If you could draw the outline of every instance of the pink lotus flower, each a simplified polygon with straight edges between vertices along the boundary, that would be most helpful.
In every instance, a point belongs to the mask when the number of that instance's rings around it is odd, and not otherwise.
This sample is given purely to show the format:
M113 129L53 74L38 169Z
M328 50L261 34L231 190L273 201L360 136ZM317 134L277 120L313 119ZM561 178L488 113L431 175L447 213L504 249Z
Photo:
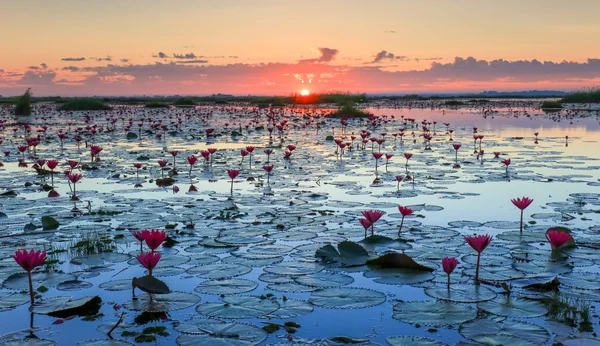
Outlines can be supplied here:
M511 163L511 159L509 158L505 159L500 162L505 165L506 170L506 174L508 174L508 167Z
M143 236L144 240L149 248L154 252L166 239L166 234L164 230L161 231L153 229L151 230L143 230Z
M82 177L82 175L80 174L72 174L70 173L67 177L71 183L76 184Z
M362 216L369 221L371 228L371 235L375 234L374 233L374 225L385 213L381 211L375 210L365 210L367 211L362 211Z
M142 168L142 163L134 163L133 166L134 168L138 169L138 170Z
M550 243L553 250L561 247L568 243L572 238L572 237L569 233L560 231L561 230L550 228L546 233L546 237L549 242Z
M524 197L520 198L512 199L511 202L517 207L521 210L520 221L520 231L522 234L523 226L523 212L533 201L533 199L527 197Z
M68 160L67 162L71 169L73 169L79 164L78 161L72 160Z
M292 151L296 150L296 146L292 145L288 145L287 148L290 152L294 152Z
M459 263L457 259L455 258L446 257L442 259L442 266L448 277L447 286L449 290L450 287L450 275L454 270L458 264Z
M140 242L140 255L143 251L143 244L146 230L141 230L143 231L133 231L132 233L135 238Z
M17 250L13 256L13 259L26 271L28 275L28 279L30 294L30 299L32 306L34 302L34 294L31 276L31 271L37 267L43 265L46 259L46 251L36 250L31 249L28 253L26 250Z
M157 252L145 252L147 253L142 253L140 254L136 257L141 265L148 270L150 276L151 274L152 276L152 271L156 266L160 260L161 256L161 254Z
M367 232L368 228L370 228L372 224L365 218L359 218L359 221L365 230L365 239L367 236Z
M293 153L289 151L285 151L284 154L284 159L290 159L292 154Z
M399 227L398 236L400 236L400 235L405 217L408 216L412 215L414 211L412 209L402 206L398 206L398 209L402 216L401 223Z
M59 162L56 160L48 160L46 163L47 167L51 170L53 170L57 167Z
M238 177L240 173L240 170L232 169L228 169L227 172L229 176L231 179L231 187L230 192L232 196L233 193L233 187L234 179Z
M51 189L53 190L50 190L48 194L48 198L55 198L60 197L60 195L55 189Z
M251 154L252 154L255 148L254 146L246 146L246 151Z
M501 152L493 152L494 156L494 158L499 158L499 157L501 154Z
M475 281L477 282L478 280L479 268L481 252L489 245L493 238L488 235L481 235L477 236L465 236L464 238L467 243L476 251L478 255L477 259L476 268Z

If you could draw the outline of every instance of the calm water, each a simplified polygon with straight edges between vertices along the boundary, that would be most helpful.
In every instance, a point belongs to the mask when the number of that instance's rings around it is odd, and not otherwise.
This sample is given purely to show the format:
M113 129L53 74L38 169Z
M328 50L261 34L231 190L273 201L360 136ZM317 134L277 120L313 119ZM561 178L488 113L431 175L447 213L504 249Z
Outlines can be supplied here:
M48 129L36 151L39 158L60 160L59 173L66 169L65 159L74 159L98 169L82 171L83 178L76 186L80 201L70 201L70 186L62 173L54 176L54 187L61 197L49 199L39 184L50 184L50 179L36 174L30 152L25 155L29 167L19 167L17 146L25 143L23 128L13 124L8 115L0 147L11 154L2 159L0 191L16 191L18 196L0 198L0 235L19 234L27 223L41 226L41 216L50 215L62 224L56 232L2 238L0 280L4 281L0 294L16 293L13 273L21 272L10 256L18 247L65 251L48 256L61 262L53 269L77 285L61 285L61 280L42 279L33 285L49 288L38 299L46 300L59 296L85 297L98 295L102 298L101 315L90 322L78 317L53 325L57 318L37 313L33 316L34 335L63 345L74 345L85 340L106 339L105 331L115 324L121 311L125 311L123 326L138 334L147 326L166 326L170 336L157 336L157 344L174 344L181 334L174 326L211 319L257 326L293 321L302 325L293 335L281 330L267 336L263 344L290 344L289 340L316 344L329 337L343 335L384 345L389 336L422 336L448 344L469 340L459 332L459 324L420 323L418 310L413 321L393 316L393 306L402 301L436 301L424 291L435 286L444 287L445 275L440 268L440 257L455 256L461 263L452 276L454 284L473 285L473 250L464 245L463 234L493 234L492 246L482 254L492 258L483 264L491 281L513 281L538 275L557 275L568 284L563 290L593 305L598 296L582 289L600 289L600 283L583 283L583 273L597 273L599 256L589 251L571 253L561 269L544 267L548 260L536 258L525 270L516 261L521 245L534 252L551 253L543 232L552 226L568 226L577 242L598 243L596 210L600 209L600 152L598 146L600 123L597 113L580 113L574 117L527 108L464 109L368 108L385 121L374 127L352 118L343 133L339 120L316 118L317 112L294 109L269 111L240 107L198 107L194 109L149 110L125 107L113 112L62 114L49 107L30 119L34 132L46 124ZM343 240L360 241L364 232L358 221L361 210L376 209L387 213L375 226L375 233L396 239L400 220L397 205L411 206L417 215L406 218L401 237L408 241L406 249L391 245L375 248L373 258L388 250L404 251L418 261L437 270L428 279L379 283L383 273L367 267L308 269L316 260L314 250L329 243L335 246ZM168 223L176 228L167 232L180 243L163 251L163 268L156 275L173 289L201 298L168 313L168 319L137 326L133 319L142 312L130 310L131 290L105 290L99 285L145 275L135 258L140 246L129 232L145 228L164 229ZM256 297L272 293L281 305L283 296L301 301L303 309L286 312L291 317L279 318L276 311L257 312L257 303L245 307L258 317L231 319L218 314L200 314L196 308L210 302L223 303L219 295L199 293L194 289L207 279L195 270L223 262L224 272L213 277L247 279L258 287L239 294ZM313 275L316 271L353 278L344 287L367 289L386 298L373 306L351 309L322 307L316 287L298 283L300 276ZM528 309L508 317L487 312L483 304L477 319L508 323L522 320L548 332L546 343L592 336L560 323L548 323L548 315L527 316ZM15 307L6 302L0 329L3 340L22 339L29 334L31 320L28 301ZM374 184L375 165L370 142L364 150L356 150L362 129L368 129L372 137L385 139L380 152L393 155L386 166L384 157L377 166L381 184ZM171 150L178 150L176 183L180 192L154 184L161 175L157 160L166 159L172 168ZM113 252L124 255L100 257L82 253L73 248L78 241L106 237ZM507 235L518 231L519 211L509 200L525 195L535 200L525 211L525 226L533 240L522 243ZM325 140L327 135L359 137L341 158L335 142ZM274 129L270 143L266 116L289 121L283 134ZM101 161L91 163L84 141L102 146ZM301 263L302 273L265 276L288 264ZM438 122L429 126L432 150L424 150L421 121ZM541 343L527 338L526 332L507 332L514 344ZM264 169L266 147L274 149L269 162L276 165L267 183ZM474 154L473 127L482 138L483 159ZM204 163L198 151L216 147L212 165ZM236 168L242 171L234 183L233 197L226 170ZM214 335L202 340L203 344L237 344ZM249 145L256 146L250 167L249 156L242 160L239 151ZM533 298L533 293L516 287L511 296ZM133 336L121 336L121 327L112 333L115 338L134 344ZM282 158L288 144L297 146L290 160ZM128 120L132 119L130 132L141 134L141 138L126 139ZM200 156L190 175L187 156ZM397 175L414 177L414 182L395 183ZM478 303L453 303L463 308L475 311ZM68 134L61 149L56 133L60 130ZM73 139L79 127L83 140L79 149ZM215 242L236 247L222 249L206 246ZM215 128L216 136L206 139L205 128ZM406 151L414 154L406 167L403 155ZM462 143L456 160L452 143ZM142 162L139 178L131 164ZM405 129L402 142L391 135ZM507 172L500 159L512 159ZM84 126L98 125L95 136ZM407 125L403 119L414 119L418 126ZM502 288L485 285L498 294ZM126 305L117 313L113 304ZM228 212L235 218L220 220ZM199 192L187 192L192 184Z

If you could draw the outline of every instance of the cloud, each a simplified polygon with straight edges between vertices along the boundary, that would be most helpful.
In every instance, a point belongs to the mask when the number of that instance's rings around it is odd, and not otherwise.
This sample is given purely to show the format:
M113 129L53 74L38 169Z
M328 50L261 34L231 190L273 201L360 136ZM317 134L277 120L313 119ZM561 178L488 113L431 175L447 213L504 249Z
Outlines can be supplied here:
M153 56L153 57L162 59L166 59L170 57L169 56L163 52L159 52L158 54L154 55Z
M43 69L47 69L48 66L44 63L41 63L40 65Z
M89 59L92 59L99 62L104 61L110 61L108 62L112 61L112 57L110 56L108 56L104 58L97 58L93 57Z
M67 67L63 67L61 70L65 71L76 72L80 71L80 68L75 66L65 66Z
M196 59L198 60L193 60L181 61L175 62L178 64L202 64L210 62L207 60Z
M83 67L67 66L56 72L49 70L27 70L22 74L14 72L2 73L1 94L16 94L22 91L22 85L33 86L37 95L128 95L151 94L210 94L214 93L253 94L286 94L296 91L310 83L312 90L345 90L361 92L435 92L501 90L517 90L541 88L562 89L578 89L586 86L600 84L600 59L588 59L582 62L565 61L559 62L534 60L482 60L471 57L457 57L449 62L432 61L430 67L418 70L392 70L390 65L331 65L318 62L331 61L338 53L327 55L327 51L322 51L319 59L309 59L312 64L302 60L296 63L268 63L250 64L240 63L219 65L198 59L164 63L142 64L113 63L105 65ZM385 52L386 59L392 53Z
M126 63L130 61L131 60L127 59L123 58L124 59L120 59L120 61Z
M65 61L71 61L73 62L84 61L87 59L84 57L67 57L60 60Z
M56 73L52 71L48 72L40 72L26 71L23 75L19 81L19 84L28 85L47 85L51 84L56 76Z
M42 69L38 66L29 66L28 69L33 70L37 70Z
M329 62L335 59L337 55L339 52L339 50L330 48L323 47L319 47L317 50L319 51L321 55L319 58L313 59L308 59L300 60L300 62L309 63L322 63Z
M396 34L397 32L393 30L385 30L384 33L391 34Z
M382 61L385 60L399 60L404 61L408 60L408 56L397 56L393 53L385 51L387 50L382 50L375 55L374 59L370 62L366 63L367 64L377 63Z
M173 58L178 59L196 59L197 57L194 53L180 54L173 53Z
M432 61L443 60L443 58L439 57L430 57L428 58L415 58L413 59L417 62L422 61Z

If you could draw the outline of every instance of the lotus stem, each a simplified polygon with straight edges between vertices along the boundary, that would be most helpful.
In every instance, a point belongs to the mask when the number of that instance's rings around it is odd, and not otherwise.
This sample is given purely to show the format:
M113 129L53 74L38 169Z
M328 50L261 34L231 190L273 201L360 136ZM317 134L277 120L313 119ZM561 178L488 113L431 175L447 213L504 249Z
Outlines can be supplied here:
M475 278L476 283L480 282L479 281L478 276L479 272L480 260L481 253L479 251L478 253L476 265L476 269Z
M28 271L28 279L29 289L31 305L35 304L34 303L34 297L32 281L31 275L31 271Z

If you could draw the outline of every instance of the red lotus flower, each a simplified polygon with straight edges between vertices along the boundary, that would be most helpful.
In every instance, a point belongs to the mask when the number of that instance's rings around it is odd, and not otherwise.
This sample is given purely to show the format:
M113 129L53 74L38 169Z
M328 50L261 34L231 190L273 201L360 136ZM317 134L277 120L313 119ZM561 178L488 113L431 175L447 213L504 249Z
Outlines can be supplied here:
M143 236L144 240L149 248L153 251L157 249L166 239L166 235L165 230L161 231L153 229L151 230L143 230L144 235Z
M454 270L458 264L459 263L457 259L455 258L450 257L446 257L442 259L442 263L443 269L448 275L449 276Z
M465 236L464 238L467 243L477 252L477 260L476 267L475 280L477 283L478 279L481 253L490 243L493 238L488 235L480 235L478 236Z
M290 152L294 152L292 151L296 150L296 146L292 145L288 145L287 148Z
M555 229L550 228L546 233L546 237L547 239L551 245L552 249L556 249L561 247L569 242L572 238L572 236L568 233L560 231L556 229Z
M13 256L13 259L26 271L28 275L28 279L30 294L30 299L32 306L34 302L34 294L31 276L31 271L35 268L39 266L43 265L46 259L46 251L36 250L31 249L29 253L25 250L17 250Z
M27 250L17 250L12 257L25 271L30 272L37 267L43 265L46 259L46 251L36 250L31 249L28 253Z
M71 183L75 184L76 183L82 178L82 175L80 174L69 174L67 177Z
M412 209L402 206L398 206L398 209L400 213L401 213L403 217L407 216L412 215L414 211Z
M455 144L453 144L453 149L454 147L455 151L458 151L461 147L462 145L457 143Z
M55 189L51 189L53 190L50 190L48 194L48 198L55 198L60 197L60 195Z
M273 153L273 150L271 149L266 149L265 148L264 153L269 156Z
M397 176L395 176L395 178L398 183L401 182L402 182L403 178L403 176L399 175Z
M267 165L263 166L263 169L267 172L269 173L273 170L274 166L275 165Z
M246 151L251 154L254 150L256 148L253 146L246 146Z
M362 211L362 215L372 224L373 224L379 220L385 213L381 211L375 210L365 210L367 211Z
M196 192L198 191L196 187L194 187L196 186L192 184L192 186L191 184L188 190L188 192Z
M172 190L174 194L179 192L180 190L180 188L178 186L174 185L172 186Z
M145 232L143 232L147 230L144 230L140 231L133 231L132 233L135 238L139 241L141 242L144 241Z
M147 253L142 253L140 254L136 257L141 265L148 270L150 276L151 274L152 276L152 271L156 266L160 260L161 256L161 254L157 252L145 252Z
M248 153L250 152L246 151L248 150L242 149L240 151L242 157L244 157L250 154Z
M71 169L73 169L79 164L78 161L72 160L68 160L67 162Z
M511 199L511 202L517 207L522 210L526 209L533 201L533 199L527 197L523 197L521 198Z
M47 167L51 170L53 170L57 167L59 162L56 160L48 160L46 163Z
M485 250L485 248L489 245L493 238L492 236L486 235L480 235L476 236L465 236L464 238L467 243L477 252L480 253Z
M192 156L187 157L187 160L190 165L191 166L195 165L196 161L197 163L198 158L196 156L192 155Z
M494 158L498 158L501 154L501 152L493 152L494 156Z
M388 160L392 158L393 156L393 154L385 154L386 160Z
M141 169L142 167L142 163L134 163L133 166L134 167L137 169Z
M232 180L238 177L240 173L240 170L232 169L228 169L227 172L229 176Z
M212 155L218 150L215 148L208 148L207 151Z
M508 167L510 165L511 161L511 159L509 158L507 159L505 159L501 161L501 163Z
M384 155L381 153L373 153L373 157L377 160L378 160Z
M18 150L22 153L24 153L27 149L28 147L24 145L20 145L19 147L18 145Z
M290 159L290 158L292 154L293 153L289 151L285 151L284 154L284 159Z
M178 155L179 151L175 150L171 151L170 150L170 154L174 157L176 157Z

